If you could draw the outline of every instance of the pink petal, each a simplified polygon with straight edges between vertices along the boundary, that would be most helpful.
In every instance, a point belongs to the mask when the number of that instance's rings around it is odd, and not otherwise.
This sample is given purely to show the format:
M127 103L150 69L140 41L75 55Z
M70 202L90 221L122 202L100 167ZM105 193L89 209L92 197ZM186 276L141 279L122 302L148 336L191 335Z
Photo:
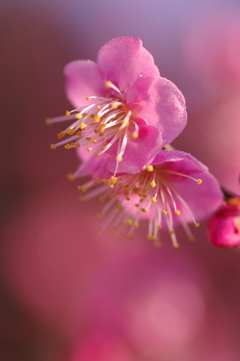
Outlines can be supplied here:
M223 195L217 181L213 175L208 172L205 166L190 154L179 151L161 151L152 164L161 164L163 169L164 169L181 173L188 175L196 179L201 179L203 184L197 184L195 181L182 176L172 175L172 186L177 193L183 198L194 215L197 221L199 221L209 216L219 207L223 200ZM183 206L181 209L181 215L185 221L189 222L193 221L189 213Z
M126 95L126 100L129 107L134 109L138 107L138 115L145 120L147 124L154 125L162 132L163 144L168 144L180 134L186 125L187 119L187 115L185 105L185 100L180 90L170 81L164 78L157 78L152 81L149 79L138 79L133 85Z
M139 128L139 137L136 139L129 137L128 143L123 158L122 162L119 162L118 173L135 173L141 170L146 164L150 164L152 160L156 154L162 146L162 140L161 135L157 129L151 126L141 125ZM116 166L115 163L115 158L111 157L108 162L107 168L110 172L114 172Z
M159 72L157 68L154 64L154 60L151 54L142 46L142 42L140 39L129 37L123 37L121 38L113 39L102 47L99 52L97 62L107 75L108 80L112 81L115 85L119 87L121 91L126 91L134 82L134 81L140 77L159 77Z
M85 99L88 96L105 96L108 90L104 86L106 79L104 72L101 70L97 64L91 61L82 61L74 61L66 65L64 69L64 74L66 77L66 94L69 100L75 107L79 107L87 104L88 105L91 103Z

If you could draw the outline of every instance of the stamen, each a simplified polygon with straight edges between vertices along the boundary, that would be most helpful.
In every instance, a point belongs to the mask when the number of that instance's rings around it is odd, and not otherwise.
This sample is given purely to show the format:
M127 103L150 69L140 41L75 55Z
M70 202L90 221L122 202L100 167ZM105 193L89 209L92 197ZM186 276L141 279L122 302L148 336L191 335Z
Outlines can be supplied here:
M162 172L170 174L178 175L183 177L188 178L195 181L196 183L200 185L202 183L202 179L197 179L193 177L183 173L172 171L167 170L163 169L161 169L161 173Z

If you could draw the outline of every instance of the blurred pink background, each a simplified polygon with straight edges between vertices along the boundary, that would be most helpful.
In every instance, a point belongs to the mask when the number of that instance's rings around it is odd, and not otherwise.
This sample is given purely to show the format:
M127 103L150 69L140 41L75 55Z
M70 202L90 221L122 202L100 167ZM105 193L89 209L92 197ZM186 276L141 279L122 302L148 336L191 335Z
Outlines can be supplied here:
M161 75L176 83L186 97L189 124L173 145L178 149L190 152L209 167L227 192L240 196L239 176L240 172L240 2L223 0L121 0L73 0L23 1L9 0L0 3L1 75L1 175L1 205L0 282L1 292L0 361L227 361L239 361L240 307L240 281L239 250L220 250L212 247L207 240L204 223L195 231L196 242L188 242L183 232L178 230L180 249L174 250L167 235L162 248L156 250L145 236L146 230L144 225L132 240L116 238L110 231L100 235L95 232L100 221L96 215L101 207L97 202L79 203L76 183L67 181L66 174L75 170L78 160L75 152L62 149L52 151L49 145L55 141L57 133L62 130L61 125L47 127L44 123L45 118L60 115L72 107L65 98L62 70L65 64L76 59L96 59L99 48L110 39L120 36L132 36L142 38L145 47L153 54Z

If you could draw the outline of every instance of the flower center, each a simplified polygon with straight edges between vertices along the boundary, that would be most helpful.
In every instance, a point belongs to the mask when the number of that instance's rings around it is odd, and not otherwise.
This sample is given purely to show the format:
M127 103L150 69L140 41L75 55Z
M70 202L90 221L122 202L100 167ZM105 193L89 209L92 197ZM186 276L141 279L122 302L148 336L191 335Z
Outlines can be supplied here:
M119 229L119 234L127 234L128 237L132 237L136 227L138 227L140 218L147 218L149 223L147 238L153 240L156 246L160 246L159 237L159 231L164 225L171 237L172 241L174 247L178 247L178 244L174 229L174 224L176 220L181 223L189 239L194 241L194 237L187 223L182 215L181 210L186 215L190 216L195 227L199 226L188 204L174 188L174 184L170 179L177 176L190 179L198 184L202 183L202 179L196 179L186 174L165 169L158 166L148 165L146 169L136 174L129 174L118 177L112 177L108 180L99 178L90 181L83 185L77 188L84 192L91 188L86 194L80 197L81 200L89 199L98 196L100 201L105 202L109 197L110 199L99 214L100 216L107 215L101 227L101 231L110 226L112 230ZM100 185L97 187L93 186Z
M112 95L107 98L95 96L90 96L85 99L92 102L90 105L77 108L71 111L67 111L65 116L45 120L47 124L50 124L68 120L74 121L71 125L63 131L58 134L58 138L61 139L67 135L71 136L59 142L51 145L51 149L56 149L56 147L64 145L65 149L69 149L84 146L90 152L94 150L97 157L107 151L117 142L116 165L114 175L116 175L118 168L118 163L122 161L127 144L129 136L136 139L139 134L139 128L136 122L131 118L132 113L126 106L124 101L123 94L112 82L108 81L104 84L107 88L111 88L115 95Z

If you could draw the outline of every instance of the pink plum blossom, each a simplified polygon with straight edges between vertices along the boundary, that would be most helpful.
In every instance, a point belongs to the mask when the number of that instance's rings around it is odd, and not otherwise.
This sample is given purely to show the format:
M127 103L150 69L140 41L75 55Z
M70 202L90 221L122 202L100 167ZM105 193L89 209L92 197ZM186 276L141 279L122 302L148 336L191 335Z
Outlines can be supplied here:
M170 235L174 246L178 248L178 244L175 233L174 227L180 223L183 227L190 240L194 238L190 229L187 223L194 223L195 227L199 226L199 221L212 214L222 202L223 196L217 181L208 171L207 167L201 163L191 155L181 151L171 150L161 150L152 162L141 171L137 173L129 174L123 174L117 177L113 176L108 179L104 179L98 177L78 187L81 191L85 192L91 188L87 193L82 196L82 199L89 199L96 196L100 196L99 200L103 202L110 197L110 199L99 214L101 216L107 215L100 229L100 232L110 226L113 230L118 229L120 234L127 234L127 236L132 237L135 228L139 227L139 220L143 218L148 219L149 228L147 237L159 245L159 229L163 228L167 229Z
M46 120L48 124L68 120L74 121L67 129L59 133L57 137L62 138L66 135L71 135L66 139L50 146L54 149L62 144L68 149L83 146L97 157L106 152L109 156L108 169L115 174L119 172L137 172L153 159L162 147L170 142L178 136L186 125L186 113L184 97L178 88L170 81L160 76L159 72L150 53L143 47L140 39L129 37L122 37L110 41L101 48L98 54L97 63L90 61L73 61L65 67L64 73L66 77L66 89L67 97L74 106L74 110L66 112L66 116Z
M214 245L218 247L228 248L238 246L240 243L240 198L230 198L227 204L222 205L217 211L211 219L209 223L207 228L210 242Z

